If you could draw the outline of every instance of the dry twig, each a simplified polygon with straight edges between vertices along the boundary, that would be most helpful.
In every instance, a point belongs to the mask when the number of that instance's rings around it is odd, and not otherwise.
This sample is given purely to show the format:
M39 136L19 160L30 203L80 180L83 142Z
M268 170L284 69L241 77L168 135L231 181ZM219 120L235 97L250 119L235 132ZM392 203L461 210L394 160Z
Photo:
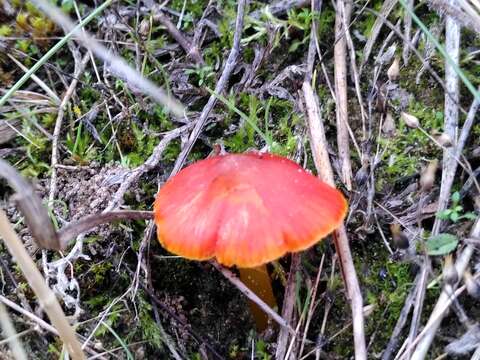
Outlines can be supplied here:
M243 283L235 274L226 268L222 266L215 261L209 261L218 271L244 294L248 299L252 301L256 304L270 317L283 328L287 329L292 335L295 335L295 330L289 325L287 321L278 314L272 309L261 299L253 292L247 287Z
M121 184L116 192L112 197L104 211L105 212L111 211L123 204L123 197L133 183L137 182L142 175L156 167L160 161L163 153L172 140L182 135L186 131L191 128L194 124L188 124L165 133L161 141L157 144L149 158L141 165L136 168L131 170Z
M446 13L450 17L454 19L457 23L474 31L480 34L480 15L477 14L477 17L471 15L462 10L461 6L454 4L446 0L428 0L429 5L437 11L441 13Z
M99 225L116 221L125 220L148 220L153 219L153 211L148 211L125 210L121 211L117 211L105 212L86 216L75 222L70 223L61 229L58 233L59 245L59 249L64 250L67 246L69 241L77 236L94 228Z
M15 328L5 306L0 302L0 324L3 331L2 332L4 339L8 340L13 357L17 360L27 360L28 358L25 351L15 330Z
M399 0L387 0L383 2L383 3L379 13L382 16L377 16L377 17L371 31L367 42L364 48L363 55L363 62L359 69L361 74L363 67L367 62L377 38L380 33L381 28L398 1Z
M334 66L335 88L336 116L338 156L340 164L341 179L347 190L351 191L352 187L352 172L350 156L348 114L347 77L347 69L346 65L347 59L347 48L346 33L348 30L344 24L349 24L351 13L351 4L349 0L337 0L336 5L337 5L335 23L335 36L336 42L334 48Z
M49 218L48 214L43 206L41 201L30 184L10 165L6 162L0 159L0 176L5 178L16 193L13 198L19 209L23 215L27 225L36 242L41 246L45 248L55 248L58 244L58 240L57 235Z
M154 11L153 20L159 22L164 26L168 32L180 45L184 50L188 56L198 64L200 65L204 64L203 58L198 48L195 43L185 37L164 13L163 13L161 8L156 7Z
M334 237L336 249L339 258L348 298L351 304L354 338L355 356L357 360L366 359L366 351L364 327L363 300L358 281L349 246L347 234L344 226L342 226L334 232ZM327 149L327 143L324 130L317 98L308 82L304 82L302 87L306 105L307 117L310 133L310 142L314 160L318 173L322 180L334 186L333 170L332 170Z
M171 176L175 175L182 168L185 161L193 146L198 138L206 123L209 115L217 101L217 94L221 94L227 85L231 74L235 67L240 53L240 44L243 28L246 0L238 0L237 13L233 43L233 46L226 61L225 66L215 88L215 93L211 95L200 116L196 122L195 126L190 135L187 143L181 151L175 163Z
M416 346L411 358L413 360L419 360L424 359L431 344L435 336L448 307L451 303L452 299L452 294L458 284L451 286L445 286L437 301L434 308L424 329L419 335L417 341L412 344L412 346ZM475 249L475 245L471 244L467 244L458 257L455 266L456 270L458 274L463 274L466 269ZM477 238L480 236L480 218L477 219L470 233L470 237Z
M292 260L291 264L288 278L287 285L284 292L284 301L282 307L282 317L287 323L291 323L293 319L293 314L295 303L295 295L296 279L296 275L299 269L301 257L299 253L295 254L292 254ZM277 347L275 357L278 360L282 360L286 359L285 354L286 354L289 341L289 332L287 328L281 328L277 340ZM294 338L291 340L294 341Z
M57 184L57 171L56 166L58 162L59 152L59 143L60 133L62 129L63 119L67 105L71 98L78 83L80 75L84 70L89 58L88 52L81 61L75 57L75 68L72 81L67 89L58 109L58 112L53 135L52 144L51 167L50 191L49 194L49 206L52 206L56 194Z
M412 21L412 17L409 11L406 11L404 15L404 43L402 55L403 55L403 64L406 65L408 64L410 47L411 46L407 45L411 43L411 33ZM413 10L414 6L414 0L407 0L406 5L408 8Z
M382 360L390 360L394 351L395 351L398 345L402 331L407 322L409 312L412 307L414 303L417 287L418 286L414 285L405 300L404 304L400 312L399 317L390 337L390 339L385 350L382 355ZM417 284L420 279L420 275L417 275L414 283Z

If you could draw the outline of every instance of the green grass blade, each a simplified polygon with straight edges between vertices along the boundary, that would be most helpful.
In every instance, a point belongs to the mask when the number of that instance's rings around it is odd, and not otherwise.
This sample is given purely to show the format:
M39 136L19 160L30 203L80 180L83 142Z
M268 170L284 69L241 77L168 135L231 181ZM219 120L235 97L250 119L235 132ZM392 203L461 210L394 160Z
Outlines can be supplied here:
M265 142L268 146L270 151L272 148L272 139L263 132L256 124L251 121L250 117L243 112L239 109L230 101L223 96L217 93L213 90L206 87L207 91L214 96L220 101L226 105L230 110L236 113L251 126L254 130Z
M412 17L412 18L429 39L435 46L441 54L453 68L460 78L464 84L475 98L480 102L480 93L469 80L465 74L454 60L450 56L445 49L435 37L428 29L425 25L407 5L404 0L399 0L400 3L404 8Z
M112 327L107 324L106 322L102 321L102 325L106 327L109 332L115 337L125 352L126 356L128 360L134 360L134 358L131 352L129 351L128 346L118 334L114 331Z
M59 50L70 40L74 33L86 25L91 21L99 14L108 6L114 1L112 0L107 0L86 17L80 22L76 25L74 29L68 33L58 42L40 59L7 91L0 99L0 107L2 107L7 101L25 82Z

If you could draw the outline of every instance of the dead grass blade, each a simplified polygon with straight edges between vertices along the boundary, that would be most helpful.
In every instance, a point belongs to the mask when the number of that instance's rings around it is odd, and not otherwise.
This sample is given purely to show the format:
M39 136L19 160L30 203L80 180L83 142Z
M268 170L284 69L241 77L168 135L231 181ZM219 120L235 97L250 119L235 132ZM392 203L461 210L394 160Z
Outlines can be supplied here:
M269 306L253 292L246 286L243 283L233 272L214 261L209 261L219 272L245 295L248 299L252 301L257 305L273 320L283 328L287 329L292 335L296 334L295 330L291 327L285 319L284 319Z
M359 69L361 74L363 67L367 62L368 60L374 45L380 33L381 28L383 25L386 19L397 3L398 0L387 0L383 2L383 3L379 13L382 16L378 16L372 28L370 35L366 44L364 48L363 55L363 62Z
M425 359L427 353L441 323L450 305L459 292L461 292L465 287L455 290L458 285L459 284L445 286L436 303L427 323L422 331L410 347L416 346L411 358L413 360L421 360ZM462 251L458 257L455 266L458 274L463 274L467 267L475 249L475 245L469 243ZM477 219L470 233L470 237L480 237L480 218Z
M284 300L282 306L282 317L287 323L291 323L294 311L295 301L296 276L300 266L301 256L298 254L292 254L292 260L289 273L287 285L284 292ZM289 332L287 328L281 328L279 332L275 357L275 359L280 360L288 359L291 357L285 355L287 352L287 348L289 344ZM294 342L295 338L293 335L291 341Z
M68 351L72 358L76 360L85 359L81 346L76 337L75 332L68 322L58 301L54 293L47 285L44 279L18 237L8 219L4 211L0 209L0 234L4 241L9 251L16 261L43 308L56 328Z
M17 360L27 360L28 358L25 351L15 330L14 326L4 304L0 302L0 323L2 330L3 328L2 334L5 339L9 342L10 347L13 357Z

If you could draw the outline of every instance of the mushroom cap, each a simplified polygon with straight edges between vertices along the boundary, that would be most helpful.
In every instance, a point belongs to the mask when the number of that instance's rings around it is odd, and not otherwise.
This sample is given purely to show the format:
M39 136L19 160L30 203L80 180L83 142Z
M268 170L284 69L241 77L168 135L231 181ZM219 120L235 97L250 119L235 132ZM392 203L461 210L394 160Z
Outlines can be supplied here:
M199 161L185 168L167 182L158 193L154 206L154 215L158 238L163 247L169 251L189 259L204 260L215 257L219 263L228 266L255 267L276 259L290 252L301 251L311 246L340 226L347 212L347 202L340 192L306 171L296 163L286 158L266 153L252 153L219 155Z

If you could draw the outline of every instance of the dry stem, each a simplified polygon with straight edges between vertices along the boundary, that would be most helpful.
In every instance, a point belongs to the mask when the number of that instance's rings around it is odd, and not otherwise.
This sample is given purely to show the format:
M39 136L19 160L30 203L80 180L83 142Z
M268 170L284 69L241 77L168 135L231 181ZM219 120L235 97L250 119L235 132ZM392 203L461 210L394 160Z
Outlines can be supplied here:
M350 157L349 135L348 126L348 108L347 85L347 44L345 32L349 30L345 28L344 24L348 24L350 20L351 10L351 5L347 0L346 4L344 0L337 0L337 4L335 24L335 34L336 42L334 48L334 65L335 87L337 138L338 153L341 169L341 178L346 187L349 192L352 188L352 173Z
M86 216L75 222L70 223L58 232L58 236L61 250L65 249L67 246L69 241L82 233L90 230L101 224L122 220L148 220L153 219L153 211L148 211L122 210L124 211L115 211L99 213Z
M81 61L75 60L75 68L72 81L69 86L59 106L57 117L53 134L52 145L51 166L52 172L50 182L50 188L48 205L52 207L55 196L57 187L57 171L56 166L58 162L59 152L59 140L63 122L66 107L70 99L71 98L78 83L80 75L83 71L89 59L88 52Z
M204 61L200 52L198 48L192 41L188 39L183 35L166 15L162 12L161 8L156 8L153 16L153 20L161 23L165 27L168 32L180 45L184 50L188 56L198 64L203 65Z
M288 324L286 320L279 315L272 309L252 291L247 287L243 283L235 274L226 268L214 261L209 262L226 278L244 294L248 299L252 301L256 304L268 315L276 322L282 327L287 329L292 335L295 335L295 330Z
M286 322L291 323L292 320L295 303L296 274L299 269L301 259L300 254L296 253L297 254L292 254L292 262L290 268L287 285L284 292L284 300L282 308L282 317ZM282 328L279 332L277 343L277 346L275 358L278 360L282 360L286 358L285 355L287 351L289 337L289 333L287 328Z
M215 88L215 94L211 95L200 116L196 123L194 128L191 133L187 143L183 148L178 157L172 171L171 176L175 175L182 167L186 159L207 121L209 114L217 102L217 98L216 94L221 94L224 90L230 78L230 76L237 63L237 60L240 53L240 42L243 28L246 0L240 0L238 3L233 46L228 57L224 68Z
M45 248L56 248L58 245L58 240L56 232L40 199L35 192L33 188L13 167L6 162L0 159L0 176L5 178L16 193L13 197L25 220L24 220L35 240L39 245Z
M366 359L366 351L364 327L363 302L362 296L351 254L345 227L342 224L334 233L334 237L336 249L339 258L348 298L351 304L355 352L355 356L357 360ZM324 130L317 98L308 82L304 82L302 88L306 106L308 123L310 131L310 142L314 160L318 173L322 180L334 186L333 174L327 150L327 143Z
M167 95L164 91L152 82L142 76L139 72L135 70L122 58L114 54L97 41L95 38L91 36L85 31L78 30L74 33L77 41L81 42L84 46L90 50L106 64L105 68L119 78L124 80L129 87L135 91L140 90L145 94L150 96L156 101L165 107L169 111L179 117L183 116L185 111L184 106L170 95ZM50 17L53 21L69 31L73 30L75 26L70 19L63 14L60 10L45 0L33 0L33 3Z
M66 345L68 351L73 359L85 359L83 352L73 329L68 322L59 303L51 289L47 286L45 280L42 276L21 242L10 223L4 211L0 209L0 234L3 238L8 249L11 254L15 259L31 287L37 296L40 303L58 331L60 337Z
M424 359L429 348L435 336L448 307L451 302L452 292L454 291L458 284L457 285L445 287L440 295L427 323L425 328L419 336L420 339L412 356L411 359L416 360ZM473 244L467 244L459 256L455 264L455 267L458 274L462 274L464 273L473 254L475 247ZM480 236L480 218L477 219L470 233L470 237L475 238Z
M2 334L4 338L9 342L10 347L13 357L17 360L27 360L28 358L15 330L15 328L5 306L0 302L0 323L2 330L3 328Z

